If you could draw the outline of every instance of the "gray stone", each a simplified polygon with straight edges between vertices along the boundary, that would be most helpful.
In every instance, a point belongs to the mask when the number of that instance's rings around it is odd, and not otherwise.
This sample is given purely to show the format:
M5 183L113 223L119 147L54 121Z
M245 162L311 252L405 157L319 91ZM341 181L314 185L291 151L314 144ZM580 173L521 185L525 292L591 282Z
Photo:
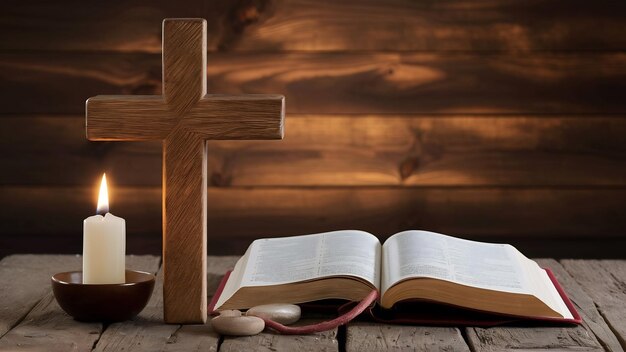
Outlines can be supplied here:
M252 316L223 316L219 315L211 320L211 324L214 331L221 335L238 336L248 336L255 335L263 331L265 327L265 322L260 318Z
M298 305L288 304L267 304L265 305L261 305L251 308L246 312L246 316L254 316L273 321L286 325L297 322L301 316L301 310Z

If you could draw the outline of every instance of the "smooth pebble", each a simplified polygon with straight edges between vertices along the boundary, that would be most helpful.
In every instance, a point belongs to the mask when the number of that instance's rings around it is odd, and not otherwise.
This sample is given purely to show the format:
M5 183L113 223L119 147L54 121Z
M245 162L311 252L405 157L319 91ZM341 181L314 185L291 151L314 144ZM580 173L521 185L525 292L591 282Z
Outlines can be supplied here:
M265 327L265 322L260 318L252 316L223 316L219 315L210 321L214 331L221 335L240 336L248 336L255 335L263 331Z
M254 316L275 321L282 324L288 325L297 322L301 316L301 310L298 305L288 304L268 304L264 305L261 305L251 308L246 312L246 316Z
M237 316L242 316L242 312L238 310L224 310L222 311L218 311L219 315L220 316L225 317L230 316L239 317Z

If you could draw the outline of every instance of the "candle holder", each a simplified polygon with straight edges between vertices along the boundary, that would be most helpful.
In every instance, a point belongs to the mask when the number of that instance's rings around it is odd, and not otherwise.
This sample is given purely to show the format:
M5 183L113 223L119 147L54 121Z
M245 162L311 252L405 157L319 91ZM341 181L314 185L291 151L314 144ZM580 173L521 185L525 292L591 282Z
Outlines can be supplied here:
M126 270L125 275L125 283L115 284L83 284L82 271L77 271L58 273L51 277L51 281L54 295L61 308L76 320L88 322L115 322L131 319L141 312L150 299L155 283L155 275L146 272Z

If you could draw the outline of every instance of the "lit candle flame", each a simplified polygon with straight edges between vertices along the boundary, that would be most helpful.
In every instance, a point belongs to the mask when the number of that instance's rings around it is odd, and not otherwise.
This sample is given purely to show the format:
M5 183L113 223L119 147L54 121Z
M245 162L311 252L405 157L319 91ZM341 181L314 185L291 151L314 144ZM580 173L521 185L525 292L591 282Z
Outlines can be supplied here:
M104 173L102 177L97 205L97 214L100 215L104 215L109 212L109 205L108 192L106 178L106 174Z

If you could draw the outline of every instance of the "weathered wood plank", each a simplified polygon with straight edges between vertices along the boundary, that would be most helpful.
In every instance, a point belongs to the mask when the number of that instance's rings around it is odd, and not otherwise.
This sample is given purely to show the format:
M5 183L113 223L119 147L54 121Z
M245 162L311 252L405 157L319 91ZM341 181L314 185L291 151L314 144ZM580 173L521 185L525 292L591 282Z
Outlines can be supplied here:
M169 338L164 348L164 351L172 352L177 351L183 352L190 351L217 351L220 338L218 334L213 331L209 321L205 325L183 325ZM226 271L233 268L240 256L209 256L207 259L207 290L209 301L213 295Z
M219 336L212 331L209 325L167 325L163 323L162 279L163 273L159 272L154 292L149 304L135 320L113 324L108 327L102 335L94 351L115 351L122 348L126 351L217 351ZM211 297L225 271L233 266L239 256L214 257L210 256L207 260L207 291Z
M472 350L477 352L486 351L499 351L497 352L512 351L604 351L593 335L582 327L572 328L548 327L535 328L523 327L511 327L507 328L493 328L489 329L479 328L474 328L468 329L467 336Z
M347 228L354 228L369 231L384 238L398 231L414 228L428 229L455 235L504 240L509 237L554 238L561 236L588 238L619 239L625 220L615 209L623 209L626 190L619 188L562 189L524 188L457 188L355 187L350 189L338 188L209 188L208 246L224 245L239 238L248 242L257 237L290 235ZM93 207L94 190L89 188L3 187L0 190L0 204L4 210L0 215L0 232L20 236L30 234L71 234ZM112 212L127 219L129 233L156 234L155 241L160 241L160 188L119 188L112 190ZM31 222L27 214L45 214L45 221Z
M45 1L34 0L27 3L16 1L3 2L0 6L0 10L4 15L0 21L0 25L7 30L0 35L0 50L38 50L55 51L59 50L84 51L161 52L161 21L165 18L192 18L199 17L207 19L210 32L218 32L216 19L208 9L204 0L182 0L175 4L165 1L135 0L131 2L120 0L107 1L106 5L94 3L90 5L82 1L68 0L53 5Z
M0 83L12 86L12 89L7 91L7 100L0 102L3 113L11 112L22 113L32 112L49 113L58 113L71 112L84 115L86 98L100 94L161 94L161 55L113 55L113 59L107 59L108 54L75 54L51 53L42 55L37 54L27 55L28 59L19 54L0 54ZM14 70L18 75L8 74L5 69ZM30 103L26 95L30 93Z
M620 260L563 260L562 264L564 267L582 287L587 294L591 297L606 322L614 333L624 349L626 348L626 261Z
M233 337L225 336L220 347L220 352L259 351L300 351L304 352L315 351L339 351L339 342L337 338L337 329L328 331L319 333L304 335L281 335L271 332L263 332L255 336L237 337ZM319 320L311 320L303 319L296 324L303 325L319 322Z
M261 188L209 189L208 252L214 254L242 253L253 239L268 236L281 236L353 228L369 231L384 239L395 232L407 229L427 229L487 241L513 242L526 252L537 256L588 257L601 252L606 257L620 258L625 241L620 235L624 219L614 210L624 208L624 190L619 188L569 189L483 188L378 188L356 187L351 189L329 188ZM80 251L80 241L75 241L76 226L87 216L95 203L95 188L16 188L0 188L0 203L4 210L0 215L0 233L11 233L10 240L3 235L5 253L28 251L34 240L44 244L48 251ZM113 212L127 219L129 252L156 253L160 252L160 188L114 188L111 195ZM42 223L30 221L26 214L33 213L44 216Z
M122 349L126 351L159 351L167 344L170 338L181 325L169 325L163 323L163 273L160 269L159 271L152 296L147 306L134 320L116 323L109 325L100 338L94 350L102 352L107 351L118 351Z
M593 300L560 263L553 259L539 259L535 261L542 267L551 269L566 292L571 301L572 301L583 320L583 326L594 334L599 343L608 351L623 351L622 347L616 337L599 312Z
M626 184L626 165L623 161L626 151L626 116L540 116L485 116L363 115L296 115L286 118L287 136L281 142L235 141L209 141L209 168L210 184L217 187L240 186L361 186L388 185L437 186L620 186ZM114 188L121 186L161 186L161 148L160 142L112 143L87 141L84 136L84 116L6 116L0 119L0 149L8 151L0 156L0 162L9 172L0 173L0 184L13 185L95 186L102 172L106 171Z
M535 236L548 237L563 234L582 237L593 236L606 237L620 233L616 226L622 226L622 217L613 211L623 206L623 190L583 189L509 189L421 188L287 189L223 189L209 188L209 198L216 204L209 207L209 234L221 233L236 236L251 234L248 238L306 233L345 228L355 228L367 230L384 238L398 231L413 228L426 228L445 233L469 236L490 236L494 239L510 236Z
M81 351L90 351L94 344L99 338L103 328L102 323L90 323L78 322L62 311L51 292L48 292L44 298L39 302L22 323L10 331L0 339L0 351L48 351L52 352Z
M626 45L622 26L624 6L613 2L601 1L592 5L583 1L550 1L489 1L479 3L458 0L433 2L396 0L382 2L373 0L365 1L331 1L284 0L278 1L242 2L222 18L220 48L224 50L328 50L332 51L351 50L435 50L492 51L497 50L519 52L532 50L623 49Z
M65 255L13 255L5 258L0 261L0 301L0 336L2 336L30 312L33 307L50 291L51 293L50 278L54 273L75 270L80 270L82 261L81 256ZM127 256L128 267L145 271L154 260L158 265L158 258L151 256ZM44 310L49 309L48 303L40 308Z
M14 208L10 215L6 215L6 219L13 218L13 222L0 227L0 232L12 237L20 236L25 233L20 228L32 234L63 234L62 237L76 238L75 243L80 244L81 226L83 219L94 214L97 201L96 187L72 188L31 187L23 188L12 188L0 187L0 203L4 209ZM111 187L110 195L111 212L125 218L127 222L127 232L130 238L132 233L150 233L155 234L160 242L161 225L161 192L159 187L126 189L121 187ZM31 214L40 214L46 218L40 221L31 221ZM17 204L22 202L29 203L22 206Z
M456 53L441 54L382 52L354 53L307 53L293 52L277 54L211 54L208 58L208 82L211 92L231 94L252 93L281 93L287 97L287 113L557 113L626 113L626 104L621 93L626 87L626 55L619 53L539 53L531 55L511 55ZM161 91L160 68L160 54L81 54L56 53L34 54L0 54L0 84L12 86L0 98L0 110L4 113L83 113L85 99L96 94L157 94Z
M0 50L49 50L158 52L160 48L160 20L169 17L202 17L208 19L209 31L208 46L210 50L246 51L319 50L435 50L462 51L477 50L492 51L497 50L518 52L533 50L623 50L626 46L622 25L624 9L622 2L596 1L592 4L586 1L489 1L478 4L465 0L418 2L404 0L378 1L318 1L296 0L262 1L231 1L227 2L192 0L177 3L146 1L108 1L106 6L99 3L88 4L80 1L64 1L62 6L53 6L44 0L32 1L3 1L0 10L4 15L0 21L0 25L4 30L0 35Z
M169 352L186 352L193 351L201 352L210 351L208 352L218 351L220 336L212 330L211 325L208 323L203 325L183 325L171 335L166 344L160 351ZM146 349L143 351L151 351L150 349Z
M369 351L458 351L469 351L469 348L465 342L458 328L411 326L393 325L358 322L347 325L346 340L346 352Z
M0 158L0 162L11 172L3 172L0 176L0 184L44 184L52 186L65 185L76 185L95 186L102 173L106 171L113 188L119 185L150 186L159 186L161 182L161 158L162 148L160 142L135 142L131 143L91 142L85 138L85 116L60 117L56 116L23 116L0 118L0 149L8 151Z
M0 337L6 333L28 314L31 310L47 293L51 291L50 278L54 273L80 269L81 260L78 256L56 255L13 255L5 258L0 261L0 298Z
M279 143L243 142L209 143L209 172L213 186L344 186L367 185L458 186L526 186L621 185L626 184L626 166L622 166L626 148L623 136L626 132L626 119L615 117L586 116L582 117L459 116L436 117L430 116L323 116L291 116L287 119L286 138Z
M469 343L475 351L508 351L531 350L552 350L556 349L566 351L623 351L609 327L603 321L590 298L558 262L550 259L538 260L540 265L551 269L576 306L583 318L583 325L575 327L496 327L488 329L480 328L466 328Z
M259 54L241 55L217 54L209 58L209 81L212 91L228 93L259 92L280 92L287 97L287 113L486 113L609 112L618 113L626 110L620 91L626 89L626 54L590 54L570 55L558 54L502 55L396 53L372 53L362 54L344 53L314 54L291 53L286 54Z
M32 300L36 292L44 292L44 297L26 317L15 327L0 338L0 350L14 351L19 350L44 350L49 351L90 350L98 339L102 330L102 323L92 323L88 324L75 321L58 306L51 291L49 277L58 270L62 271L80 269L80 257L76 256L24 255L16 255L4 259L0 264L0 275L1 285L8 295L7 299L2 299L2 315L3 319L23 310L25 303ZM127 256L127 267L132 269L156 272L160 262L160 258L153 256ZM9 270L15 275L20 275L5 283L2 277Z

